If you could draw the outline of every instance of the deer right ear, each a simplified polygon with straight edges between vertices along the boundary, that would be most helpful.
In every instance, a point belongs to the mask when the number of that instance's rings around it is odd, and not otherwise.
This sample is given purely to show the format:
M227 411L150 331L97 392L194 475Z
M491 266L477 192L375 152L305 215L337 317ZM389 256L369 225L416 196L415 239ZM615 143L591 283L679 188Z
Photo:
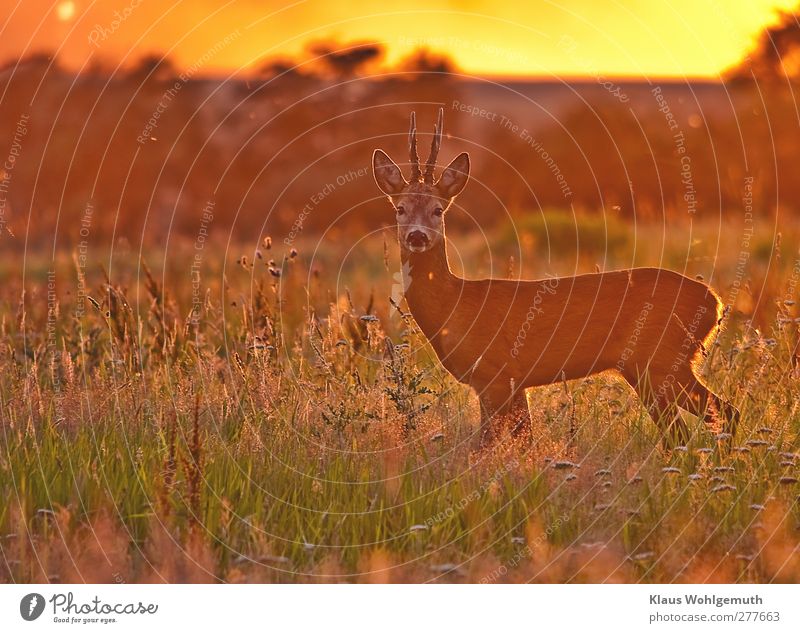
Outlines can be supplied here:
M469 178L470 166L469 156L465 151L454 159L444 170L437 184L440 194L445 198L452 198L459 194L465 187Z
M403 177L400 169L394 161L382 150L376 149L373 154L373 172L376 183L380 190L385 194L390 196L401 192L407 183Z

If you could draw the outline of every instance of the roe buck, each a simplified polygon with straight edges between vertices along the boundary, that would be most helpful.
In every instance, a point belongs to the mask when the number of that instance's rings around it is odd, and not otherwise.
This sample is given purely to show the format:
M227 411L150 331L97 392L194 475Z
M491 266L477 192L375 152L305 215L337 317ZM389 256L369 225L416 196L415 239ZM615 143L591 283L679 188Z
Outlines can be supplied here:
M739 412L708 389L698 375L698 363L706 347L717 332L723 313L721 300L709 286L667 269L640 268L531 281L499 279L466 280L453 274L447 262L444 215L468 181L471 160L466 152L457 156L435 181L434 171L442 137L443 113L440 109L425 170L421 171L417 149L415 116L412 112L409 139L411 178L406 182L399 167L379 148L373 153L373 170L377 185L394 206L399 232L406 301L411 313L443 364L458 380L472 386L478 393L481 411L480 445L485 446L496 433L496 418L511 417L516 431L531 425L524 389L615 369L631 385L666 438L685 444L689 434L676 406L734 434Z

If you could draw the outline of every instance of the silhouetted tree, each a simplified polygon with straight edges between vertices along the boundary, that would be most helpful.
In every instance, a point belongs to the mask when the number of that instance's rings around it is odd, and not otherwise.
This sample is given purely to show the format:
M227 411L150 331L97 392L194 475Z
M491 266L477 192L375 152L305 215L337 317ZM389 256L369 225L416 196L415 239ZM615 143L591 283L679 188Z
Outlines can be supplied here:
M129 74L134 80L141 81L146 78L150 80L168 80L176 76L177 73L174 65L169 58L156 54L148 54L139 59L131 70Z
M383 55L383 48L377 43L360 43L343 46L325 42L317 42L309 45L309 51L319 58L318 62L327 73L338 78L347 78L361 74L367 65L378 60Z
M12 60L0 65L0 74L11 71L18 72L38 72L43 73L48 68L58 67L58 61L54 52L36 52L25 56L17 60Z
M280 76L296 76L302 74L299 69L298 64L290 59L271 59L261 65L258 73L268 79Z
M778 24L765 28L753 49L747 53L744 59L727 73L727 80L736 84L752 80L774 82L800 79L800 7L794 11L780 11Z
M428 73L451 74L457 72L457 68L454 62L450 58L443 54L435 53L425 48L419 48L414 51L408 56L400 61L397 67L399 71L414 73Z

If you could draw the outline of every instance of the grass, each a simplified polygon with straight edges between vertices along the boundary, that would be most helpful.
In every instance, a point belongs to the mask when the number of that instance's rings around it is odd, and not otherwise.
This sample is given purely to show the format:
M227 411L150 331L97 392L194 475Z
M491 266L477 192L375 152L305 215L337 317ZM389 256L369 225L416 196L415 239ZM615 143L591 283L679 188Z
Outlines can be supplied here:
M411 318L390 308L399 265L391 235L372 236L353 248L343 263L341 243L298 243L296 257L287 248L249 245L233 252L220 243L203 249L201 282L192 302L191 243L139 259L130 249L90 250L89 261L105 263L77 269L71 252L28 260L27 276L5 263L0 308L0 494L0 579L9 582L249 581L254 582L385 581L504 582L790 582L800 580L798 478L800 413L797 363L796 254L767 234L755 236L741 291L732 292L740 249L736 232L713 225L638 227L630 240L615 224L607 249L596 247L602 233L596 222L587 229L595 246L589 253L571 244L564 217L551 216L557 227L549 254L536 247L543 235L542 223L521 224L518 243L503 232L493 237L491 259L481 238L458 236L450 250L455 266L471 274L524 274L659 264L706 277L736 309L706 363L708 381L743 410L740 434L728 451L692 418L694 437L685 450L662 451L657 430L627 387L610 374L538 389L529 394L534 433L478 454L471 449L478 415L476 396L441 369ZM85 273L86 301L80 300L78 276ZM48 269L55 270L54 294L48 297Z

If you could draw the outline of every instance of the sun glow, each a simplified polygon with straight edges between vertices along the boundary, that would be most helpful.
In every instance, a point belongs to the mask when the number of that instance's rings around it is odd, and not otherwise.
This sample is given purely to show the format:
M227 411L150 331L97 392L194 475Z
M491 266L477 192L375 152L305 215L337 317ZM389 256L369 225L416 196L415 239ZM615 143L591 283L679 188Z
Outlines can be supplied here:
M76 10L75 3L71 0L65 0L57 5L56 9L56 13L59 20L65 22L70 20L74 17Z
M409 0L401 5L378 5L368 0L346 0L334 3L317 0L289 3L272 0L237 0L226 3L198 0L175 3L166 12L160 4L133 0L103 0L79 5L75 0L62 0L53 7L52 0L28 0L13 10L9 2L0 6L0 18L8 24L0 43L0 64L35 51L59 49L60 64L76 69L99 57L106 62L129 64L146 54L164 53L179 67L187 67L213 48L216 54L202 70L208 74L255 71L270 57L293 61L305 59L310 42L329 41L335 46L358 42L376 42L385 49L384 62L389 66L421 47L450 58L458 69L470 75L531 77L624 76L716 77L741 59L765 25L776 22L777 11L795 8L799 0L757 0L723 3L713 0L684 3L660 0L573 0L569 3L544 1L519 3L478 0ZM113 37L92 43L89 36L98 27L113 32ZM231 46L214 48L225 35L239 31L240 35ZM68 22L71 26L66 36L58 27ZM42 22L43 26L31 36L31 26ZM129 15L121 24L118 14Z

